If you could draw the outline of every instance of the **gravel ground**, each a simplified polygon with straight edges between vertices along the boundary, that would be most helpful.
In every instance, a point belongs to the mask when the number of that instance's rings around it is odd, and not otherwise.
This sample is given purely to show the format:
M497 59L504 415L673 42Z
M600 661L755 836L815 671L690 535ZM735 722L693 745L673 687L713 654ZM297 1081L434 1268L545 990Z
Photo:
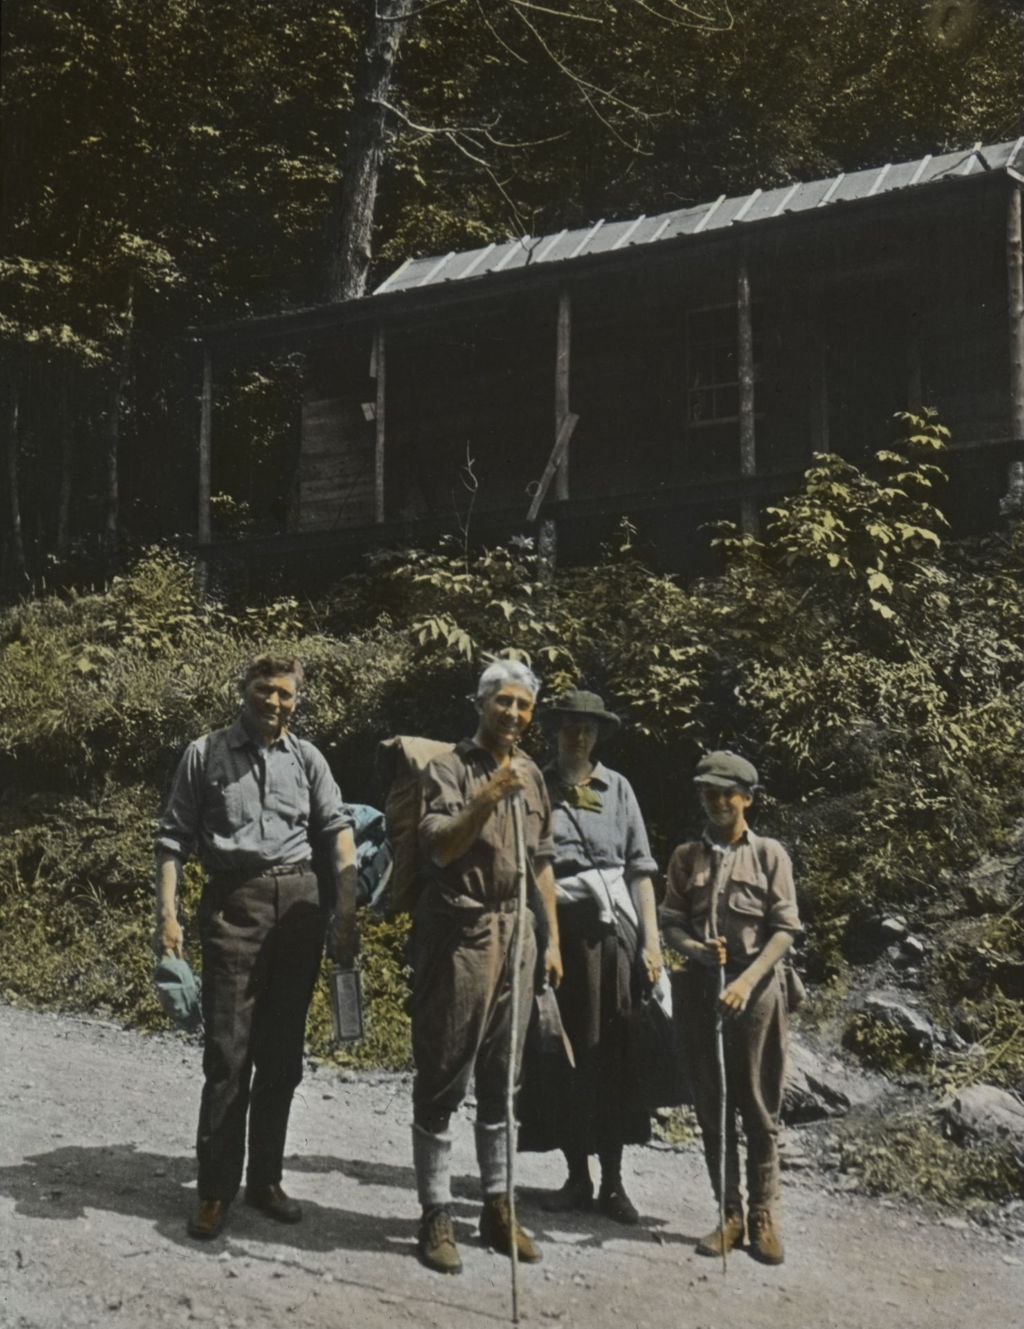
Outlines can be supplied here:
M306 1329L419 1325L461 1329L509 1322L509 1263L473 1240L479 1206L469 1117L454 1123L454 1206L466 1270L460 1278L442 1278L422 1268L415 1257L416 1198L411 1167L409 1077L309 1069L294 1107L284 1186L304 1204L305 1220L284 1228L238 1203L222 1236L208 1245L191 1242L183 1225L194 1195L192 1137L201 1079L199 1047L169 1034L149 1037L98 1021L0 1007L0 1326L21 1329L208 1324L243 1329L279 1329L292 1316ZM832 1192L829 1180L812 1167L787 1175L785 1193L786 1265L769 1270L737 1251L723 1276L720 1265L695 1255L693 1242L714 1220L713 1206L698 1150L656 1145L627 1151L626 1181L644 1220L633 1230L594 1216L549 1217L536 1206L537 1192L561 1183L561 1170L553 1154L521 1159L521 1217L543 1244L544 1262L521 1270L521 1321L532 1325L675 1329L841 1329L1017 1326L1024 1297L1024 1244L1019 1235L931 1217L907 1205Z

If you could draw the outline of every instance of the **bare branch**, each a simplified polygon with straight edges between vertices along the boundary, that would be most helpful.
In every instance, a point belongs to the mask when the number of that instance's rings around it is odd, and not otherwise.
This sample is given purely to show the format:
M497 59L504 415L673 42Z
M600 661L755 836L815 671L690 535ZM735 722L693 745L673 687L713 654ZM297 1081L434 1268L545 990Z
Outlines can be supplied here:
M585 79L568 65L563 59L554 52L532 20L517 8L513 10L519 19L529 30L542 50L563 74L579 87L606 99L641 120L651 120L650 114L626 101L610 90ZM516 0L508 0L509 4L514 4Z
M730 8L729 0L721 0L721 7L724 11L724 19L703 13L678 0L660 0L658 2L686 17L678 17L660 12L646 0L631 0L636 6L661 21L675 26L688 27L711 32L731 31L735 25L735 18Z
M514 49L497 30L487 15L481 0L475 0L475 4L482 20L494 38L505 51L521 64L525 66L529 65L528 59Z
M515 7L528 9L573 21L586 22L603 26L604 19L588 15L577 14L552 8L535 3L531 3L531 0L507 0L508 3Z
M568 129L541 139L517 141L506 141L495 137L492 131L500 121L499 115L488 125L431 126L417 123L404 111L385 100L375 97L372 101L393 114L415 132L427 137L432 136L442 136L446 137L479 135L486 139L492 146L505 150L518 150L547 145L565 138L568 134Z

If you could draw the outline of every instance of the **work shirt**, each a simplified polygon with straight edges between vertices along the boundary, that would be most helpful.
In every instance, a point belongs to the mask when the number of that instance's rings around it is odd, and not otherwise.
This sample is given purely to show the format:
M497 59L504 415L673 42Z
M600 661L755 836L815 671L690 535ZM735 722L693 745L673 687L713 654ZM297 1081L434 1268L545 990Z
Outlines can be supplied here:
M424 775L423 792L424 815L420 824L420 843L432 882L450 904L460 907L480 907L515 898L517 890L517 864L512 798L503 798L485 822L469 851L442 867L433 856L437 838L499 768L497 761L487 750L468 739L457 744L453 751L431 760ZM523 754L513 756L513 764L523 777L524 839L528 858L535 868L554 858L551 810L543 776L535 763Z
M179 763L156 838L156 848L171 851L184 861L195 852L210 873L256 875L267 868L303 862L311 857L312 841L351 827L353 822L324 757L313 745L286 732L267 747L251 739L240 719L228 727L205 735L190 744Z
M735 845L721 846L705 833L701 840L677 847L668 865L666 894L660 913L662 927L678 927L693 940L705 942L717 934L725 937L729 970L745 968L759 953L774 932L801 933L791 862L786 850L777 840L759 836L748 830Z
M628 880L657 872L657 864L651 853L648 837L639 806L631 785L625 777L597 762L586 787L600 797L601 808L571 807L571 815L566 811L565 792L555 767L548 768L545 773L553 814L556 877L568 877L593 868L621 868Z

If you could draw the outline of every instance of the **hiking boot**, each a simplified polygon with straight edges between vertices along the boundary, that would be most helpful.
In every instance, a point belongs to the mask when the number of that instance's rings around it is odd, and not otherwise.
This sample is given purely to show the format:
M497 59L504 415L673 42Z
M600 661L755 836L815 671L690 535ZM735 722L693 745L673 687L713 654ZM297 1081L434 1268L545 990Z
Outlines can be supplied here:
M462 1272L462 1263L455 1240L453 1224L449 1211L442 1205L424 1211L418 1233L418 1253L423 1264L434 1271L445 1274L458 1274Z
M223 1228L229 1208L229 1203L220 1199L204 1199L200 1198L197 1202L194 1212L188 1221L187 1228L189 1235L200 1240L210 1240L217 1236Z
M626 1193L620 1182L612 1188L602 1185L598 1197L597 1206L600 1212L614 1221L624 1225L638 1225L640 1217L639 1212Z
M720 1257L742 1243L744 1226L742 1213L735 1210L726 1210L724 1227L717 1227L698 1241L695 1251L702 1256Z
M507 1196L502 1193L485 1197L480 1224L480 1237L483 1243L501 1254L510 1255L512 1238L510 1209ZM517 1222L515 1233L516 1248L519 1261L526 1263L533 1263L541 1261L541 1252L523 1228Z
M771 1211L767 1208L756 1208L750 1210L749 1221L749 1254L759 1262L771 1265L781 1265L784 1261L784 1249L781 1235L774 1222Z
M561 1188L546 1195L541 1201L541 1208L547 1212L589 1211L593 1206L593 1183L589 1177L581 1178L570 1177Z

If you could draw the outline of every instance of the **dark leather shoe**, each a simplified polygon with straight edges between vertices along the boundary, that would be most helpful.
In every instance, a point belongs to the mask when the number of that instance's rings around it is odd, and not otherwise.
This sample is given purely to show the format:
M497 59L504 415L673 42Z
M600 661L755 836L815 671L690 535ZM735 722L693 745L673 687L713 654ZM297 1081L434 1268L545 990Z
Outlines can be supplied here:
M599 1211L607 1217L618 1223L631 1226L639 1224L640 1216L638 1211L620 1184L614 1188L606 1189L603 1185L599 1193L597 1205Z
M589 1211L593 1205L593 1183L589 1178L581 1179L570 1178L559 1189L544 1196L540 1202L542 1209L547 1212Z
M217 1236L223 1228L227 1215L229 1203L218 1199L204 1199L200 1198L193 1213L188 1222L187 1229L190 1236L200 1240L208 1240Z
M293 1224L302 1220L302 1210L299 1203L287 1196L279 1184L255 1188L247 1186L244 1197L246 1203L279 1222Z

